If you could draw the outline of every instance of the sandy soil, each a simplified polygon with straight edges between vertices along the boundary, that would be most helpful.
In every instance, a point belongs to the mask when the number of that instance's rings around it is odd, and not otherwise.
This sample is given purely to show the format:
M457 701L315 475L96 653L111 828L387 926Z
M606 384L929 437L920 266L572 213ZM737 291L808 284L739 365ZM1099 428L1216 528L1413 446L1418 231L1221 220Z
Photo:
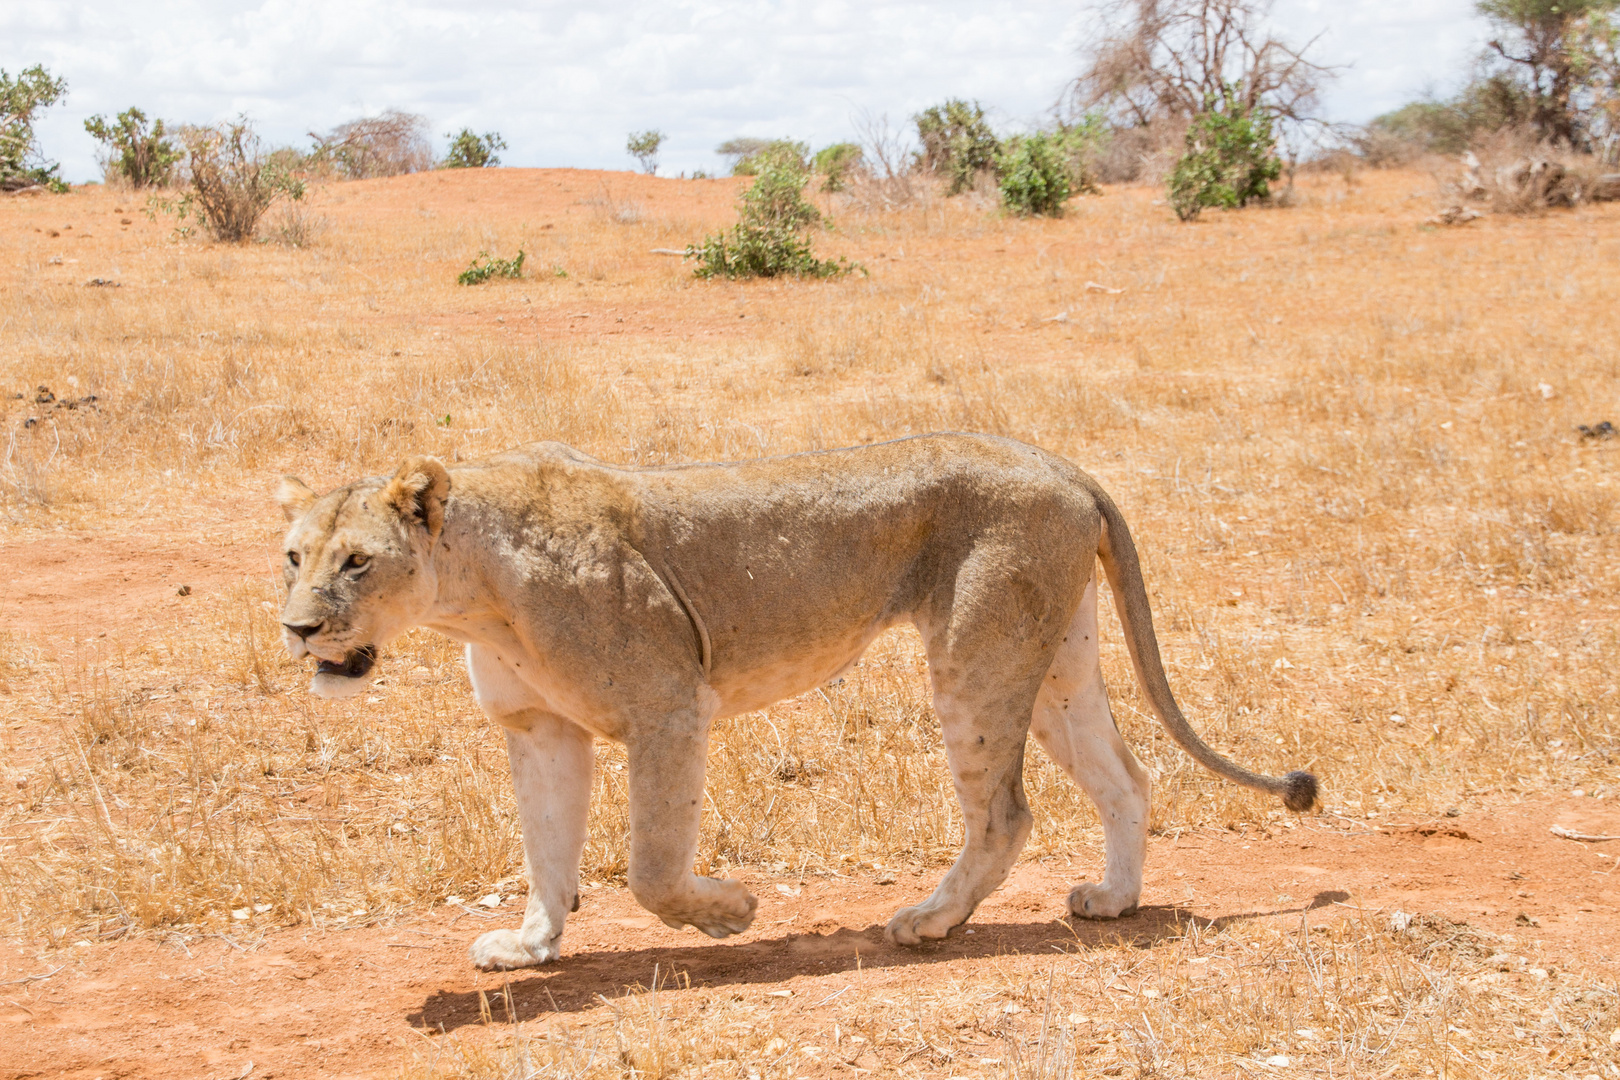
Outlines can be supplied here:
M568 926L564 958L556 967L511 976L512 1008L517 1021L556 1022L607 1009L600 998L685 973L694 989L722 987L775 1004L785 1028L815 1024L818 1003L858 980L864 991L901 995L916 981L949 979L989 957L1082 949L1117 936L1147 945L1195 921L1213 930L1238 921L1271 920L1287 925L1339 914L1340 905L1435 913L1536 946L1549 979L1565 964L1620 975L1620 959L1608 944L1620 939L1620 881L1601 846L1555 838L1549 827L1620 833L1620 814L1543 801L1498 814L1379 826L1321 818L1266 834L1202 830L1153 841L1143 909L1112 924L1063 919L1064 891L1084 868L1027 863L948 941L909 951L885 943L881 927L893 908L925 893L933 882L913 873L881 886L872 878L744 878L763 899L754 929L725 943L665 928L621 889L588 890ZM521 896L487 919L447 906L417 917L336 932L290 929L243 940L215 937L178 947L147 940L78 948L46 956L12 948L3 957L7 985L0 997L0 1077L347 1076L393 1075L411 1043L484 1024L480 1002L503 985L500 976L479 976L466 961L466 945L486 928L520 921ZM492 1032L510 1023L497 1003Z

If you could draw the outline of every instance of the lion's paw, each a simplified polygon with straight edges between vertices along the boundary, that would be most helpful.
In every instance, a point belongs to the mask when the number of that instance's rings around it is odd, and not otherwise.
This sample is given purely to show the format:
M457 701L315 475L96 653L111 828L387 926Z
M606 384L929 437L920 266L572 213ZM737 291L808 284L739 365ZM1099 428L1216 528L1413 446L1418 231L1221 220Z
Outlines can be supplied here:
M525 946L520 932L509 929L498 929L487 932L476 939L469 951L470 958L475 967L484 971L506 971L535 966L556 960L560 955L559 941L555 939L543 945L536 951Z
M754 921L758 900L741 883L731 879L713 881L714 887L705 898L707 910L696 914L688 922L709 936L715 938L722 938L746 931Z
M1093 919L1110 919L1132 914L1137 910L1137 895L1103 885L1086 882L1076 886L1069 894L1068 905L1072 914L1080 918Z
M954 918L948 913L925 903L901 909L892 917L885 929L885 935L893 943L904 946L916 946L926 939L944 939L951 929L965 920Z

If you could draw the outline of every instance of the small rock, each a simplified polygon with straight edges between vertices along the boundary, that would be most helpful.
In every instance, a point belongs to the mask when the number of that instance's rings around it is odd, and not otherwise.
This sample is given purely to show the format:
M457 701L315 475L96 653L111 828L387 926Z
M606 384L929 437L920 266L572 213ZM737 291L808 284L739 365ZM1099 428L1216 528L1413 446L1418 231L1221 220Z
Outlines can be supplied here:
M99 277L94 277L85 282L86 287L101 287L116 288L121 287L121 283L113 280Z
M476 901L481 906L492 909L499 907L502 902L502 896L498 893L491 893Z
M875 880L877 885L890 885L896 882L896 873L892 870L883 870Z
M1444 208L1426 221L1427 224L1451 226L1465 224L1482 216L1479 212L1473 209L1459 205L1453 205Z
M243 908L233 909L231 913L233 920L243 921L249 919L252 913L250 908L244 907Z
M177 589L177 595L183 597L191 595L192 590L189 584L181 584Z
M1577 429L1581 440L1586 441L1610 439L1616 434L1616 428L1612 422L1606 420L1593 425L1579 425Z

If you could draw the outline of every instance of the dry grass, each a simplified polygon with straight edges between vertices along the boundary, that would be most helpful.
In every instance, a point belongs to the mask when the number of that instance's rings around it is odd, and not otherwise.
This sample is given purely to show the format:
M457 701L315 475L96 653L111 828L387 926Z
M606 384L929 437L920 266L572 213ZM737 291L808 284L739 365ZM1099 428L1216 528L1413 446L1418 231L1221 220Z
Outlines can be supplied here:
M1255 767L1319 770L1332 808L1349 817L1431 812L1577 788L1609 798L1620 753L1614 444L1577 439L1576 425L1620 417L1612 299L1620 287L1620 207L1596 207L1442 233L1420 229L1428 192L1416 173L1304 178L1297 208L1224 215L1183 227L1143 189L1115 189L1057 221L1007 221L965 200L922 199L887 215L842 206L818 248L868 265L871 279L833 284L696 284L678 260L659 256L729 219L734 185L602 174L470 170L330 187L315 195L304 247L171 243L155 223L119 233L116 191L2 203L0 543L109 532L228 549L243 567L264 567L281 525L266 492L282 471L327 485L421 451L459 460L542 437L627 463L732 458L858 443L947 427L1010 433L1067 454L1100 477L1124 508L1142 545L1172 683L1211 742ZM453 649L424 633L395 646L371 695L348 704L313 700L275 642L276 582L262 569L156 627L0 635L1 916L26 941L277 924L351 925L446 895L515 881L519 850L502 744L473 707ZM614 1038L660 1058L643 1075L689 1070L730 1039L741 1054L841 1053L846 1034L958 1066L970 1033L1003 1076L1166 1069L1218 1034L1224 1055L1295 1055L1334 1069L1435 1068L1441 1076L1510 1073L1588 1001L1551 997L1514 1022L1528 1034L1470 1057L1477 1017L1532 1009L1428 946L1351 919L1301 936L1227 930L1231 980L1199 980L1198 937L1147 953L1119 949L932 988L884 1019L856 1008L828 1042L785 1033L719 996L618 1002L613 1030L529 1039L513 1050L542 1074L624 1070ZM913 636L885 637L842 684L725 724L715 747L700 862L813 872L854 863L941 865L954 853L958 827ZM1264 822L1270 806L1196 772L1146 718L1118 647L1106 645L1105 666L1125 735L1156 775L1155 826ZM1029 756L1035 854L1097 851L1096 815L1042 755ZM615 883L626 869L622 754L603 746L585 877ZM527 250L532 277L468 290L452 283L473 252ZM513 1071L470 1045L421 1065L439 1074ZM1109 1022L1069 1018L1084 987ZM81 286L92 274L122 281L120 290ZM34 401L40 386L77 407Z

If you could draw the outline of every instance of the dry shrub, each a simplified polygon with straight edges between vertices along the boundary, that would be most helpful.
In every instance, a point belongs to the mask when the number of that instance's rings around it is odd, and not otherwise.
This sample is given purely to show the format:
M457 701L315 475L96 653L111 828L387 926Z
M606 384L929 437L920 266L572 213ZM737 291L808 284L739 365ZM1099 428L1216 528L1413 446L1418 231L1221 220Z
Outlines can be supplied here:
M280 163L266 149L246 119L223 124L181 128L180 135L187 156L183 171L188 185L187 195L180 205L179 217L183 223L188 211L217 239L224 242L244 242L253 239L260 220L273 203L286 197L295 201L303 197L303 185L289 176Z
M1442 201L1449 207L1472 201L1498 213L1529 214L1556 207L1565 207L1620 198L1620 175L1607 168L1598 156L1569 150L1547 142L1527 128L1506 128L1476 141L1474 148L1464 156L1462 175L1440 181Z
M887 116L864 113L855 121L862 156L859 163L848 171L844 180L844 201L861 212L878 213L909 208L937 196L942 185L931 173L921 168L917 160L914 145L905 129L894 129Z

